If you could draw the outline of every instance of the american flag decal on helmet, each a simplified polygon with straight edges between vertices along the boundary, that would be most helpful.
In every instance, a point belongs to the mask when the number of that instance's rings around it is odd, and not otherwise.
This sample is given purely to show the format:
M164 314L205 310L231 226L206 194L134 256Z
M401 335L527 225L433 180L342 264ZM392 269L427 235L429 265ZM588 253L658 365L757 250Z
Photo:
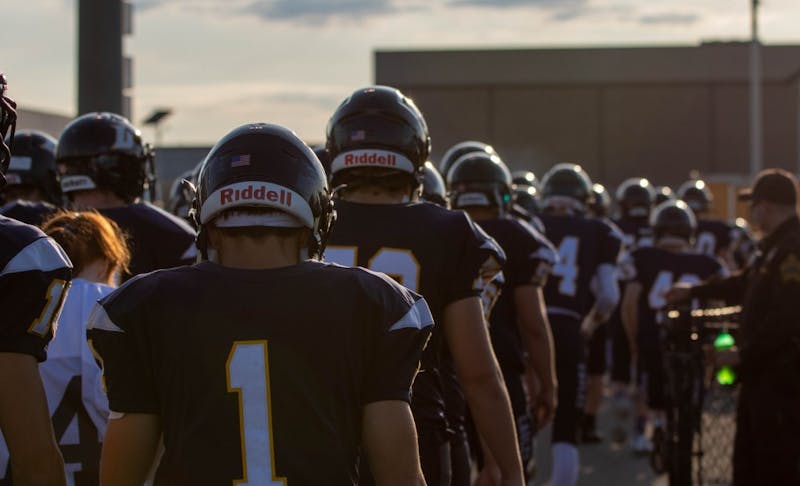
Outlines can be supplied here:
M250 165L250 155L239 155L231 157L230 161L230 165L232 168L248 166Z
M351 138L350 136L351 141L361 141L365 140L366 136L365 131L363 130L358 130L351 133Z

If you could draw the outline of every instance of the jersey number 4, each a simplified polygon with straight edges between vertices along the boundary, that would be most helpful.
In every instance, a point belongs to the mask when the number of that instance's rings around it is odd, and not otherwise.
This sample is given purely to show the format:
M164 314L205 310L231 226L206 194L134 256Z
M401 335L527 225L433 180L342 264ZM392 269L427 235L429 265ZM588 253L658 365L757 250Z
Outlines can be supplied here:
M579 270L577 263L579 246L579 238L572 236L568 236L563 238L558 248L558 261L554 266L552 270L552 274L560 278L559 287L559 292L564 295L571 296L576 295L578 274Z
M238 394L243 479L233 481L233 486L287 486L286 478L276 477L270 399L271 401L267 340L238 341L233 344L226 363L227 384L229 392Z
M675 280L672 272L668 271L660 271L654 281L651 289L648 295L648 302L651 308L655 310L661 309L666 306L666 294L672 286ZM697 275L691 274L683 274L676 281L682 283L693 284L702 281Z

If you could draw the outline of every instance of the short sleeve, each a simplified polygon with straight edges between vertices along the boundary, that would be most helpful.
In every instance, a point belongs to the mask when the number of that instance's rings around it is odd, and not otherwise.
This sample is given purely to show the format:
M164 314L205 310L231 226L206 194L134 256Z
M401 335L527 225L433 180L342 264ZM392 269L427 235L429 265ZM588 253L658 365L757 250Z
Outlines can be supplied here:
M364 403L389 400L399 400L409 402L412 384L419 368L420 360L433 326L433 319L427 303L421 296L408 290L386 277L376 275L375 279L379 281L366 284L372 287L371 294L371 301L367 306L372 309L364 323L368 341L365 348L369 357L365 371Z
M0 321L0 352L11 352L31 355L41 362L46 359L46 349L55 332L62 307L68 291L71 277L71 264L61 248L49 238L42 237L33 241L14 256L0 272L0 306L3 310L3 315Z
M620 230L606 223L599 221L600 225L599 229L600 235L598 249L598 264L611 264L616 265L620 259L624 243L624 235Z
M518 236L517 240L520 246L519 254L513 263L515 268L507 270L512 274L511 283L513 287L527 285L544 286L558 258L555 248L542 236L537 233L533 228L522 227L529 231Z
M136 285L140 279L134 278L98 303L92 312L87 327L90 346L98 358L103 371L103 378L111 411L121 413L158 413L158 403L154 375L150 358L150 344L147 337L145 305L139 305L145 295L140 293L142 285Z
M503 250L497 242L471 220L465 213L461 212L459 230L454 232L454 245L457 250L452 253L454 259L451 263L453 277L450 281L450 285L445 294L447 303L454 302L468 297L481 296L485 289L502 269L506 261L506 256Z

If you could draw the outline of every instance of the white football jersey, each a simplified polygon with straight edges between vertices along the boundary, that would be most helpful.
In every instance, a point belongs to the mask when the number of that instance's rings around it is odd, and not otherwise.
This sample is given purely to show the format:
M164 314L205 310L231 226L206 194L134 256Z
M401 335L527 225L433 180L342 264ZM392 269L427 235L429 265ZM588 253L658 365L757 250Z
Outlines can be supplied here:
M79 278L73 278L70 291L66 299L55 336L50 343L47 352L48 360L40 364L39 368L47 399L56 438L63 453L68 486L97 483L98 477L101 442L104 435L109 412L107 399L103 390L101 370L86 340L86 325L91 311L97 301L115 289L109 286L95 283ZM8 450L0 435L0 478L5 478L8 471Z

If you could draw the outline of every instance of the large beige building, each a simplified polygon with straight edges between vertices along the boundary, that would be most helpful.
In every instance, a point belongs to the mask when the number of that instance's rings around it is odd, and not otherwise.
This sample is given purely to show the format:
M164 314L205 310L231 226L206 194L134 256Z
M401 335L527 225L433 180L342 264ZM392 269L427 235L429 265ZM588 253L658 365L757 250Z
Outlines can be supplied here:
M628 176L643 175L660 184L678 185L695 169L710 180L738 182L749 172L749 44L738 43L714 43L693 47L663 47L383 52L375 53L375 82L398 87L414 98L428 120L436 160L451 145L466 138L490 142L513 169L530 168L540 175L556 161L582 162L592 177L613 187ZM764 165L782 167L796 172L800 161L800 46L763 46L763 94Z

